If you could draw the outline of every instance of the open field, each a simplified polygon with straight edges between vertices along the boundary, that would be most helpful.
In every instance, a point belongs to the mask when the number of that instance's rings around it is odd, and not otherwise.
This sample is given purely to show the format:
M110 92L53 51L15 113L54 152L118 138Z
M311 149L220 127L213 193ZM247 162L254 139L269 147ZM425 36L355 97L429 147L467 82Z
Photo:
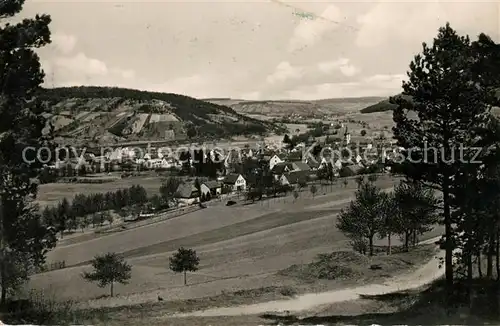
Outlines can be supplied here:
M61 298L88 300L88 306L118 306L138 303L155 302L158 293L167 300L181 300L218 295L223 291L229 292L274 286L289 286L300 289L302 283L294 278L277 275L277 272L294 264L310 263L318 254L349 249L348 241L335 227L337 213L350 199L356 187L355 182L351 181L346 189L336 185L323 187L314 198L305 190L295 202L289 197L254 204L231 207L217 205L162 222L101 237L96 239L57 248L49 254L48 261L66 260L66 265L75 267L35 275L30 283L33 288L49 288ZM85 265L96 253L121 252L133 266L132 278L129 284L116 286L118 297L95 300L95 298L107 294L108 290L86 283L81 277L81 273L89 268ZM183 286L181 275L173 274L168 268L168 257L181 246L197 249L201 260L199 272L188 274L188 287ZM376 182L383 188L389 188L394 182L390 177L383 177ZM336 286L330 282L315 284L317 290ZM427 237L434 237L437 231Z
M109 191L116 191L120 189L128 188L134 185L140 185L144 187L150 196L158 193L163 178L156 176L142 176L140 177L131 177L117 180L112 182L108 182L100 184L68 183L53 183L40 185L37 197L37 202L41 206L52 205L56 204L65 197L71 199L77 194L105 193Z
M101 308L89 314L94 317L98 314L105 317L106 325L123 323L128 326L128 320L140 320L153 324L157 324L161 321L169 325L184 325L182 322L186 321L185 325L207 325L212 320L213 316L219 316L220 320L216 325L234 325L227 321L233 319L239 320L270 317L279 318L282 309L272 308L273 302L294 305L303 298L308 297L299 294L303 291L323 291L331 286L325 282L307 281L294 287L286 286L271 286L248 290L241 290L233 292L225 291L216 295L197 299L150 303L139 305L123 307L111 307ZM413 274L417 267L428 262L435 250L435 246L429 245L422 245L408 253L400 254L396 253L390 256L380 255L372 257L373 263L384 264L384 270L374 271L367 267L368 258L351 252L336 252L332 253L333 264L348 265L359 271L356 276L348 275L332 282L343 288L344 280L351 279L351 284L349 288L361 284L373 284L373 282L380 282L385 279L389 282L400 277L402 273L409 275ZM265 305L269 307L268 313L260 316L245 309L246 308ZM335 300L336 304L329 304L328 307L340 305L348 309L355 302L364 302L368 300L343 301ZM301 316L311 315L312 311L325 312L325 304L302 312ZM213 314L214 311L227 311L228 315ZM247 317L228 317L241 315L233 311L241 311ZM99 324L103 322L102 317L99 323L93 320L93 324ZM339 295L346 290L339 290Z

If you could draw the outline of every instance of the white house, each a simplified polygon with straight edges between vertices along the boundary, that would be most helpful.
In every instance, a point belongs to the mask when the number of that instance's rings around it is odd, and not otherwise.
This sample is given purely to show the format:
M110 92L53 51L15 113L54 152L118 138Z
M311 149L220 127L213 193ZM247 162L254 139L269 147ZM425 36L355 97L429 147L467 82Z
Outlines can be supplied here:
M269 161L269 169L272 170L275 165L279 163L283 163L284 161L277 155L275 155L271 157Z
M225 177L223 181L224 186L228 187L233 191L245 191L246 189L246 181L244 177L240 174L230 174Z

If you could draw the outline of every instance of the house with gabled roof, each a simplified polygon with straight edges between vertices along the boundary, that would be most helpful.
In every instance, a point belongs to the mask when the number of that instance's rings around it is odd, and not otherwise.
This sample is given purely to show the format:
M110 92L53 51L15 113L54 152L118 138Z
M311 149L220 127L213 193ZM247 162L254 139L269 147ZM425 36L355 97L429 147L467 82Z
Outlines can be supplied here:
M314 171L320 168L320 162L319 162L315 159L308 159L307 158L306 163L310 168L310 169Z
M192 182L186 182L179 185L176 192L175 197L178 199L179 203L187 205L193 204L199 202L200 198L199 200L200 195L199 191Z
M292 162L293 170L296 171L311 171L311 167L306 163L301 161L299 162Z
M348 176L354 176L359 174L359 173L363 168L362 166L355 164L351 164L353 165L346 165L342 168L340 172L341 176L345 177Z
M245 191L247 187L246 180L241 174L228 174L223 180L223 186L230 189L230 190L235 192L238 191Z
M271 170L271 174L272 173L276 175L280 175L284 173L293 171L294 170L293 163L289 162L282 162L275 164Z
M221 182L213 180L207 180L209 181L202 182L200 186L201 196L207 198L207 197L211 197L211 198L219 196L222 192L222 186Z
M291 172L282 174L279 180L282 185L294 185L298 184L302 182L307 182L309 177L309 175L308 171L293 171Z
M269 160L269 169L272 170L273 170L274 166L280 163L284 163L284 157L276 154L272 156L271 156Z

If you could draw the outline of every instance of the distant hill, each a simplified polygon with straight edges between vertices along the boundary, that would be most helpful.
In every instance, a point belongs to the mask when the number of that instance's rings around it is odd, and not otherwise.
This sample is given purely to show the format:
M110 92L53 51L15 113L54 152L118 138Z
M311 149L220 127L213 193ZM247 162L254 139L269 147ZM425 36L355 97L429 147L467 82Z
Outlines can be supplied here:
M389 98L387 98L377 103L364 108L359 112L364 113L371 113L389 111L393 110L398 106L389 102ZM395 96L402 96L402 97L410 100L412 98L410 97L405 95L400 94Z
M384 98L380 97L361 97L359 98L336 98L307 101L297 100L268 100L256 101L236 99L206 99L206 101L217 104L229 106L237 112L242 114L249 115L282 116L288 116L293 115L305 117L323 116L326 114L330 114L350 112L356 112L368 105L376 103Z
M388 98L377 103L364 108L359 112L364 113L371 113L389 111L393 110L398 106L390 103ZM408 99L406 100L411 100L411 97L407 95L399 94L394 97L402 97ZM500 89L496 89L496 97L500 102ZM497 103L497 105L500 104L500 103Z
M130 89L107 87L90 87L83 86L79 87L52 88L43 89L40 96L48 105L51 109L49 116L55 126L56 136L77 141L101 143L114 143L124 141L163 140L181 140L186 139L189 130L197 136L205 139L227 137L244 134L265 134L278 128L274 124L253 119L238 113L229 107L208 102L182 95L167 93L149 92Z

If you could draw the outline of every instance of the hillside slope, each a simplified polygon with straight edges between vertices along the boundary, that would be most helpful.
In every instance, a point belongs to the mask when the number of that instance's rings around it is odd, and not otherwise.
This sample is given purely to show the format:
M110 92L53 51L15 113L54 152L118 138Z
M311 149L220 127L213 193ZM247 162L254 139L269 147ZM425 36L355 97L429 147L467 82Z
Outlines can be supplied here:
M186 139L188 134L192 137L198 137L207 139L233 136L243 134L264 134L276 129L275 125L250 118L240 114L228 107L207 102L178 94L150 92L129 89L105 87L81 87L56 88L44 89L40 96L48 104L51 109L49 116L55 126L56 136L81 142L114 143L121 141L163 140L181 140Z
M389 98L387 98L377 103L364 108L359 112L364 113L369 113L382 112L394 110L397 106L398 105L392 104L391 105ZM401 96L411 101L411 97L405 95L399 94L394 97L396 97Z

